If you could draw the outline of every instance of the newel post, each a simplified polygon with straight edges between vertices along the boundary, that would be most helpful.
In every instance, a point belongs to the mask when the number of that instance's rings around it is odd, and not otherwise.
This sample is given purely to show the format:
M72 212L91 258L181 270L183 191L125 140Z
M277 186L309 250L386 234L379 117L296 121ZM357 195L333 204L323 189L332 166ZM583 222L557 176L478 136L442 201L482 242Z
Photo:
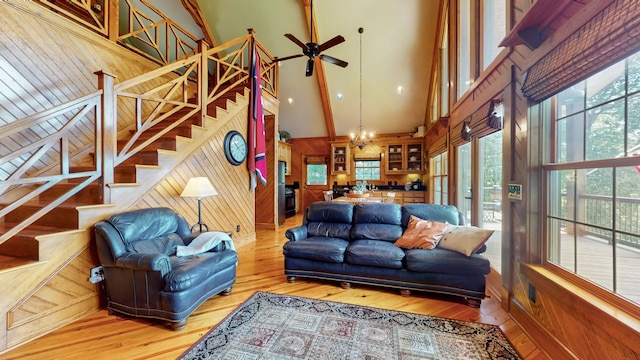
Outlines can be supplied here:
M98 88L103 91L101 98L100 110L98 115L101 120L96 123L96 156L95 160L96 164L96 169L101 171L102 175L99 181L100 188L99 195L104 204L111 203L111 198L110 189L108 185L114 183L114 172L117 149L117 100L115 95L114 82L116 76L100 70L94 73L98 76Z
M204 126L207 112L208 103L208 81L209 77L208 60L208 55L209 45L203 40L198 40L198 49L201 55L199 76L198 97L200 104L201 108L200 115L201 113L200 122L199 126Z

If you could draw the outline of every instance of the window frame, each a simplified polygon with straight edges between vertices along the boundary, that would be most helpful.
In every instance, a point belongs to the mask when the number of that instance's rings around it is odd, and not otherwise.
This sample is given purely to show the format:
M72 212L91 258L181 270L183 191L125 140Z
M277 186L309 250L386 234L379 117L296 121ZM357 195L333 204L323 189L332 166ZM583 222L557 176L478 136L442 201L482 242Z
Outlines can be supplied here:
M355 158L354 161L354 179L357 181L367 180L368 181L380 181L382 178L382 161L379 159L359 159ZM358 178L358 169L375 169L376 167L378 170L378 177L376 178L370 177L372 178ZM366 163L369 162L373 162L377 163L377 166L358 166L358 163L362 162Z
M625 130L630 120L630 116L627 105L630 98L637 97L640 91L629 92L627 84L623 95L588 106L588 96L584 94L582 107L578 110L566 113L559 119L559 110L558 97L563 95L564 90L543 102L539 109L542 128L541 137L545 151L543 155L541 166L541 177L544 194L540 207L542 216L541 233L543 240L541 244L541 262L547 269L611 304L637 316L640 316L640 301L625 299L623 294L616 293L616 286L612 286L611 290L579 274L576 270L580 265L576 258L573 270L555 262L551 258L550 249L553 245L550 231L555 223L564 222L579 226L592 225L586 220L581 220L576 217L553 215L549 206L554 195L559 192L561 188L552 188L551 179L554 173L561 171L578 171L588 169L612 169L612 192L611 196L612 208L611 213L613 224L604 230L619 233L625 231L616 228L616 198L623 196L616 193L616 170L629 167L640 166L640 157L635 157L628 153L629 149L627 144L629 134L627 131L624 136L626 156L588 160L585 152L583 151L581 160L572 159L560 161L559 155L561 146L557 128L558 121L580 114L584 117L589 111L600 108L615 101L624 100L624 115ZM620 246L613 240L611 257L612 263L613 284L618 283L616 246ZM586 126L583 128L582 147L588 142L585 136L589 131ZM608 68L585 79L587 81L608 70ZM629 70L624 70L625 81L629 80ZM627 69L627 61L631 56L623 60ZM586 91L587 85L584 85Z

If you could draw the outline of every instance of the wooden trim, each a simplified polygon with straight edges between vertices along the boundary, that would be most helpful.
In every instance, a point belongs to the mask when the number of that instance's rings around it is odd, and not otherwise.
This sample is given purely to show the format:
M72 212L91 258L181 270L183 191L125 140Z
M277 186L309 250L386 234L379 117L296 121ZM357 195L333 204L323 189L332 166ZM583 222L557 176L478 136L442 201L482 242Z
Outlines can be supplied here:
M536 345L538 349L546 354L549 359L580 359L567 348L555 337L547 331L545 327L536 321L524 308L518 301L512 298L510 302L509 313L517 324L524 329L527 334Z

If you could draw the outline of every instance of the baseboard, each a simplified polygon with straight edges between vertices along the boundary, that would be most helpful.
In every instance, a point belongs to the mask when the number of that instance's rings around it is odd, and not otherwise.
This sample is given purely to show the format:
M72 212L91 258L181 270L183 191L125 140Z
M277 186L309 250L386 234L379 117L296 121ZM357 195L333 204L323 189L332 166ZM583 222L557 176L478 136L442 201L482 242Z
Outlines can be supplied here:
M512 298L510 300L509 313L515 321L529 336L536 344L538 349L546 354L548 358L556 360L557 359L573 359L578 360L580 359L561 343L556 337L551 334L530 315L518 301Z

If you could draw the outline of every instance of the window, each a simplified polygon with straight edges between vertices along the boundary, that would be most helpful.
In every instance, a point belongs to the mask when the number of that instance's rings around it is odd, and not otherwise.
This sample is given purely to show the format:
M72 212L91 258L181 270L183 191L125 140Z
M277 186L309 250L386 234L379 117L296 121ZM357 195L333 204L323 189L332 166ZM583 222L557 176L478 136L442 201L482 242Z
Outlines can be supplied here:
M355 180L380 180L380 176L381 160L355 160Z
M307 185L327 185L327 164L307 164Z
M460 98L470 87L473 81L471 69L472 69L472 61L471 57L472 51L471 42L472 44L471 17L472 15L471 0L459 0L458 19L458 74L458 98Z
M440 56L440 65L439 63L440 71L440 89L439 93L440 97L440 116L442 117L446 116L449 112L449 53L448 40L449 42L448 29L448 20L445 20L445 24L443 38L441 43Z
M448 182L447 155L447 151L432 158L432 167L433 171L432 178L433 199L433 203L443 205L448 204L448 187L447 180Z
M502 40L506 35L506 0L483 0L483 38L482 36L483 43L482 47L483 57L483 69L486 69L497 56L501 50L498 46Z
M546 193L548 206L545 213L547 261L562 268L638 305L640 301L635 274L640 271L640 81L637 75L640 71L640 54L636 54L596 74L547 100L541 108L551 110L543 113L546 138L545 148L554 149L543 168L547 183Z

